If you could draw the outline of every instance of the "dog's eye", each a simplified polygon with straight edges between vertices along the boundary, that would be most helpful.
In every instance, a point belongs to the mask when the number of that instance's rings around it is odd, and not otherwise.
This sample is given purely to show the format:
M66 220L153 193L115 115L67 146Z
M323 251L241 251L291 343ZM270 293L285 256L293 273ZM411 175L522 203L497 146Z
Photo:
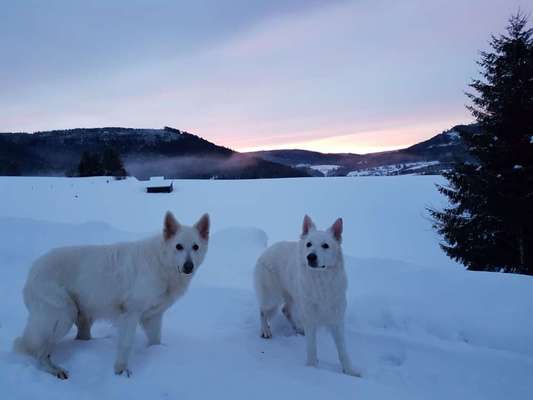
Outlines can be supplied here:
M192 248L193 248L194 251L198 251L199 250L199 246L196 244L194 244Z
M184 248L182 244L178 244L177 243L176 248L178 251L182 251Z
M323 249L328 249L329 247L330 246L326 243L322 244L322 246Z
M308 248L312 246L312 243L311 242L307 242L306 247L308 247Z

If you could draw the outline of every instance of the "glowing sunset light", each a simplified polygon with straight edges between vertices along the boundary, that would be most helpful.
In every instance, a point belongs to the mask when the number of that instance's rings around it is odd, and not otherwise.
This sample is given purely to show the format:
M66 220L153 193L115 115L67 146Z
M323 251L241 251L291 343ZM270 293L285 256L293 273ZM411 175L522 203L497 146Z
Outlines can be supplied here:
M254 143L254 139L243 139L235 138L226 142L227 146L239 151L246 152L265 150L286 149L302 149L327 153L353 153L362 154L406 148L414 144L427 139L451 127L451 124L469 121L467 116L454 117L440 121L430 121L415 123L406 121L393 123L383 123L384 128L377 126L358 129L351 126L341 127L334 127L283 135L284 140L280 140L278 136L261 135L261 141Z

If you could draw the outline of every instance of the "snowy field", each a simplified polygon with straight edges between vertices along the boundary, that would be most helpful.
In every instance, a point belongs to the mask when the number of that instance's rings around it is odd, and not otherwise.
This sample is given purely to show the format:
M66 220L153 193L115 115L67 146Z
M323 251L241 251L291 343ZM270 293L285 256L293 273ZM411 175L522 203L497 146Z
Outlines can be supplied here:
M145 194L144 183L133 179L109 182L104 178L0 178L0 376L0 399L286 399L533 399L533 278L521 276L467 272L444 256L424 210L428 206L443 206L443 200L433 186L441 177L404 176L392 177L292 179L245 181L175 181L173 194ZM212 216L212 234L208 256L195 278L188 293L164 315L163 345L147 348L141 330L137 332L135 348L131 358L132 378L113 375L116 332L108 323L100 322L93 327L93 342L73 341L73 330L59 346L54 359L71 372L69 381L61 381L36 369L28 358L11 352L12 339L21 333L27 315L20 295L31 260L54 246L79 243L108 243L143 237L160 229L165 210L172 210L182 223L193 223L206 210ZM353 362L363 373L362 379L341 375L333 344L324 331L319 337L319 369L305 367L305 339L294 335L281 315L273 322L273 340L260 339L256 302L252 287L254 261L266 245L282 239L297 239L304 213L309 213L320 227L328 226L340 215L345 223L344 246L349 282L347 324L347 340Z

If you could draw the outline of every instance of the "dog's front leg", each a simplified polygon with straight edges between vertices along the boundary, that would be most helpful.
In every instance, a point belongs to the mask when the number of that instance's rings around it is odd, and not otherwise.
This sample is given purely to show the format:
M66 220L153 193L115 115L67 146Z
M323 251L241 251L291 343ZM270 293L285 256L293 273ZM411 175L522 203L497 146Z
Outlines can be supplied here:
M114 367L115 374L120 375L124 373L127 377L131 377L131 371L128 367L128 361L132 349L136 328L139 321L139 316L134 313L127 313L127 312L121 315L118 325L118 340L117 355Z
M162 313L159 313L146 318L141 319L141 324L147 337L148 341L148 346L161 344L161 337L162 317Z
M342 372L348 375L360 377L360 373L356 370L352 368L350 359L346 348L344 330L344 325L342 322L338 324L331 327L330 330L336 346L340 363L342 368Z
M317 333L317 329L315 325L311 324L306 324L304 328L305 335L306 339L307 359L307 366L318 366L317 349L316 339Z

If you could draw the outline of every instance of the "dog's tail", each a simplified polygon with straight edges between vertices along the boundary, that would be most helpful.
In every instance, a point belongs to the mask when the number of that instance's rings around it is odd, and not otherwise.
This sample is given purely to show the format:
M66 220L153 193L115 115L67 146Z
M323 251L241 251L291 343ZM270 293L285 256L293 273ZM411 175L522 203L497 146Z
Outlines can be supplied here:
M25 354L28 352L23 339L22 337L18 337L14 340L13 345L13 351L17 353L21 353Z

